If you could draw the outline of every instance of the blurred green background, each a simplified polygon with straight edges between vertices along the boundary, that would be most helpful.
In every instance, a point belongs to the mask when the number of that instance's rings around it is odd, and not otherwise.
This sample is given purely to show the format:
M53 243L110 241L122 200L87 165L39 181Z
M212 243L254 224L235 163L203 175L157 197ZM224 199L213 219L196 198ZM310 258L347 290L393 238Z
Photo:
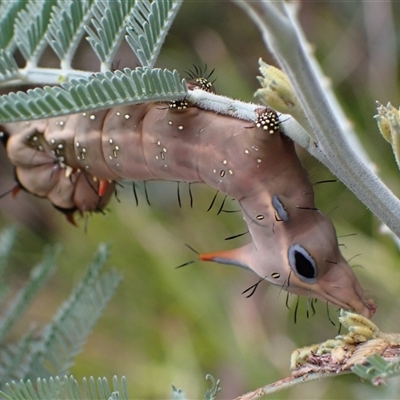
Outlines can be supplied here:
M218 206L206 212L215 192L202 185L192 185L194 208L190 208L187 186L181 184L182 208L178 207L175 183L148 183L151 208L143 198L143 187L139 185L140 203L136 208L131 185L127 183L110 205L106 216L99 215L79 220L79 228L73 227L47 202L22 193L14 200L9 196L0 199L0 227L15 223L21 228L9 278L17 286L27 279L30 265L39 260L44 244L63 243L59 270L15 330L14 337L19 337L29 326L46 323L81 276L99 242L113 242L110 264L124 272L124 280L72 370L74 377L126 375L132 399L162 399L170 397L172 383L185 390L189 398L201 398L209 384L203 379L207 372L222 380L220 399L231 398L289 375L289 354L298 347L323 341L336 335L339 326L332 326L327 317L325 304L317 304L317 315L306 319L305 300L301 301L296 325L293 319L296 296L291 299L291 311L285 307L286 295L267 283L260 285L254 296L248 299L240 293L258 280L255 275L233 267L198 262L177 271L174 267L197 257L183 243L187 243L202 252L233 248L246 242L246 237L227 242L223 238L244 231L244 225L238 213L217 215ZM377 168L379 175L396 194L400 196L400 179L390 148L380 135L374 122L375 100L400 106L398 85L400 37L400 4L395 2L322 2L303 2L300 13L301 23L352 124ZM258 32L246 15L230 1L190 1L186 0L172 28L156 66L178 69L184 77L193 64L215 68L216 92L250 102L257 87L258 57L274 65L274 58L265 48ZM351 261L364 287L372 293L379 306L374 322L384 331L399 331L400 281L399 251L392 239L379 233L381 224L340 182L316 186L317 205L333 219L339 235L358 234L340 239L346 258L358 256ZM270 397L278 399L399 399L400 381L392 380L387 387L375 388L354 376L345 377L302 385ZM331 173L301 150L301 156L314 182L331 178ZM0 154L0 194L12 186L12 170L2 148ZM97 68L97 62L87 45L83 44L77 67ZM119 68L134 67L138 64L127 48L122 48L116 60ZM49 51L42 64L55 66L55 59ZM331 307L330 314L336 321L337 311ZM235 209L235 202L230 202L225 208Z

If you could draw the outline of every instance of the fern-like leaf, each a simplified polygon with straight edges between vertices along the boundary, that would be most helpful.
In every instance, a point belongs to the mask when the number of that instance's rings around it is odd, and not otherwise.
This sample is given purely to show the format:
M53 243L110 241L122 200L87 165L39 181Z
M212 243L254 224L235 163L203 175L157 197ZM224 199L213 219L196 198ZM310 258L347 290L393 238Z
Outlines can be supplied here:
M18 380L28 372L27 370L28 366L27 359L29 361L33 343L35 339L34 338L33 331L29 331L18 343L9 344L2 349L0 353L0 388L3 388L6 383L14 380Z
M54 3L50 1L36 0L31 0L27 5L26 9L19 12L15 22L15 32L16 42L19 49L27 62L32 66L36 66L44 50L48 44L45 34L47 31L50 19L52 7Z
M18 66L14 58L9 52L2 49L0 49L0 83L7 81L13 80L19 78L19 71Z
M125 377L121 377L120 382L116 376L113 377L113 385L111 388L106 378L99 378L96 380L91 376L88 381L84 378L80 386L73 376L64 376L64 378L55 377L51 377L47 379L37 379L34 386L31 380L16 382L12 382L6 385L5 391L0 391L0 395L3 399L10 400L16 400L62 399L79 400L129 400L126 381Z
M352 371L359 376L364 379L369 380L375 385L379 385L385 383L385 379L400 375L400 359L393 361L389 362L379 355L375 354L375 355L368 357L366 361L369 365L358 364L352 367Z
M19 319L35 296L55 270L56 268L55 258L59 252L59 249L47 249L44 254L43 261L33 268L30 275L30 279L26 285L15 295L0 319L0 343Z
M143 66L153 68L169 29L182 3L182 0L161 0L150 2L149 0L135 1L135 7L130 22L130 26L127 30L128 35L126 37L127 41Z
M110 70L116 52L125 34L127 22L134 7L134 0L106 0L96 2L93 8L93 14L92 23L94 30L87 26L85 28L89 35L88 40L101 62L101 71Z
M19 12L25 8L27 0L20 0L16 1L5 1L1 6L0 11L0 49L6 50L12 53L15 48L16 43L14 33L14 22Z
M28 372L23 379L44 378L57 375L64 375L69 369L73 358L81 349L95 323L102 314L105 307L112 296L121 279L120 275L114 270L101 273L108 255L108 250L106 246L100 246L96 255L85 276L75 288L69 299L63 303L56 315L44 330L43 337L34 350L29 365Z
M81 0L77 1L71 0L65 0L60 2L52 10L52 15L49 27L49 35L48 39L51 46L61 61L61 67L64 69L69 69L76 50L85 32L85 25L89 24L92 14L91 7L94 0Z
M0 97L0 122L12 122L45 118L101 109L123 104L135 104L153 101L164 101L178 99L184 97L188 94L185 80L180 80L177 71L172 71L157 69L138 68L134 70L127 69L123 71L98 73L88 79L73 80L69 83L63 83L61 87L46 87L42 89L38 88L24 92L11 93Z

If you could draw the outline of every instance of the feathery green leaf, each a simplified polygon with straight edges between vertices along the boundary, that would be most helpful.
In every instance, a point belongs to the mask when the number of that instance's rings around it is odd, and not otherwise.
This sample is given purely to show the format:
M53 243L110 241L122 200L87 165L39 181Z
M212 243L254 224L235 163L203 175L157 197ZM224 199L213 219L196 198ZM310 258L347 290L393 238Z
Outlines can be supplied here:
M27 5L26 9L20 11L15 21L14 29L16 42L19 49L24 57L32 66L36 66L44 50L48 44L46 34L49 24L52 8L55 3L51 1L31 0Z
M9 305L3 313L0 319L0 343L20 318L22 314L30 304L32 300L47 280L56 269L55 259L60 250L56 248L57 249L46 249L42 262L32 269L28 283L15 295Z
M88 40L98 57L102 63L102 71L111 69L111 64L126 31L126 26L131 13L134 7L134 0L105 0L103 1L98 1L94 4L92 21L93 29L87 26L85 28L89 35Z
M182 0L160 0L151 2L148 0L136 1L132 16L127 31L126 39L129 44L143 66L153 68L169 29L182 3Z
M3 82L8 81L19 78L19 73L18 66L14 58L9 52L2 49L0 49L0 83Z
M19 12L24 9L27 3L27 0L20 0L16 1L10 1L4 2L1 6L0 11L0 49L6 50L12 53L15 48L16 43L14 33L14 22Z
M16 379L17 380L19 379L27 373L28 363L35 338L34 339L33 331L29 331L17 344L9 344L2 349L0 353L0 388L4 387L6 383Z
M188 94L185 80L181 80L177 72L157 69L139 68L132 70L127 68L123 71L97 73L88 79L71 80L71 83L64 82L61 87L50 87L38 88L24 92L11 93L0 97L0 122L12 122L45 118L76 113L86 111L91 111L123 104L135 104L153 101L167 101L182 98Z
M52 9L50 24L48 28L49 34L48 40L54 51L60 59L63 68L69 68L74 55L85 31L85 25L89 24L92 13L91 9L93 0L82 0L78 1L68 0L63 0Z
M73 357L80 351L87 337L91 332L95 323L102 314L105 307L108 303L120 281L122 277L114 270L101 273L108 255L108 249L104 245L99 247L98 251L86 274L76 287L68 300L63 303L58 312L49 324L45 327L42 340L35 347L29 365L29 371L23 378L45 378L54 375L64 375L69 370Z
M382 383L388 378L400 375L400 359L389 362L379 355L375 354L367 358L368 365L357 364L352 367L352 371L363 379L370 380L372 383L377 385Z
M125 377L121 377L120 382L116 376L113 377L113 384L111 388L106 378L99 378L95 380L92 376L89 379L83 378L81 386L73 376L64 376L63 378L57 377L51 377L47 379L42 379L38 378L33 385L31 380L22 381L16 382L14 381L6 385L5 391L0 391L0 398L15 400L32 400L55 399L84 400L107 400L112 399L129 400L126 381Z

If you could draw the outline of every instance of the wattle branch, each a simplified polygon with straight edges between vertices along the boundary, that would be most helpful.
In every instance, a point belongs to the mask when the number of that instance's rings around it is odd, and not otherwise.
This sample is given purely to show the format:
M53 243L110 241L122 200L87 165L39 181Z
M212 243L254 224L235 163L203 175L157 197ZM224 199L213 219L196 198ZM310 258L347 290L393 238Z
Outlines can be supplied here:
M284 390L288 389L293 386L303 383L317 380L321 380L323 378L330 378L351 373L351 371L343 371L338 373L335 372L322 374L317 372L298 377L292 376L284 378L272 383L259 388L255 390L242 395L233 400L252 400L256 399Z

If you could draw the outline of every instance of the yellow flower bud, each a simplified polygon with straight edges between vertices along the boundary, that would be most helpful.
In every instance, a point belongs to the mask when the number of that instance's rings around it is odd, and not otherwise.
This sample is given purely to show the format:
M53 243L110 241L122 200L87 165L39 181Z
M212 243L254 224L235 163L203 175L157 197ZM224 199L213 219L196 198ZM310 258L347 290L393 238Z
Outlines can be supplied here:
M298 101L292 86L286 74L278 68L267 64L260 59L259 61L260 67L259 69L263 77L257 77L262 87L256 91L255 96L259 98L262 102L277 111L282 113L294 115L299 112L299 108Z

